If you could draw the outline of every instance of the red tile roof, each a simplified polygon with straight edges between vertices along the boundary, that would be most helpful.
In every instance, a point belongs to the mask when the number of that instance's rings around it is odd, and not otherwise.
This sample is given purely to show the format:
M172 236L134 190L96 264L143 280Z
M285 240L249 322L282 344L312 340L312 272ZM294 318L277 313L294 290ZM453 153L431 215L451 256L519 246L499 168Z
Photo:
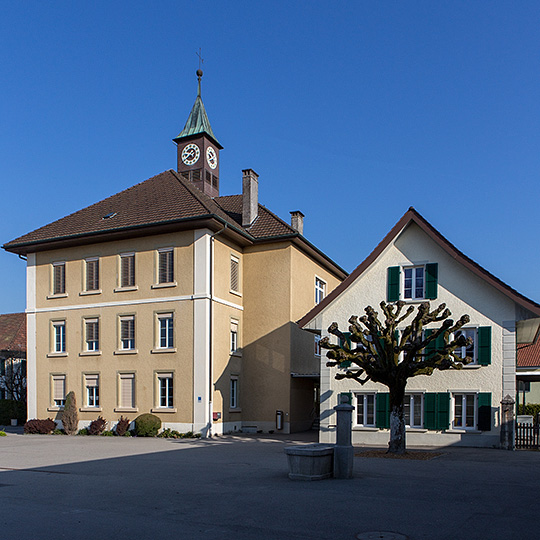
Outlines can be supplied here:
M0 314L0 351L19 351L26 352L26 313L14 313L10 314Z
M532 367L540 367L540 335L537 335L534 343L518 345L517 354L517 368Z

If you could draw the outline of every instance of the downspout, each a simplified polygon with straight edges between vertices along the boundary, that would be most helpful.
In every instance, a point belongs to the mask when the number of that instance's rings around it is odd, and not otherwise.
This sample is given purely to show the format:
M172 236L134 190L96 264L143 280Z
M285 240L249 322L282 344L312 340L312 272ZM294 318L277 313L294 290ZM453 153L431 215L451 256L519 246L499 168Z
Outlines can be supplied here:
M214 282L214 239L228 228L228 224L226 222L222 229L209 236L211 240L210 251L210 297L209 330L209 348L210 352L209 365L209 378L208 382L209 402L210 407L209 408L210 415L209 422L209 436L212 436L213 414L213 372L214 358L213 335L213 304Z

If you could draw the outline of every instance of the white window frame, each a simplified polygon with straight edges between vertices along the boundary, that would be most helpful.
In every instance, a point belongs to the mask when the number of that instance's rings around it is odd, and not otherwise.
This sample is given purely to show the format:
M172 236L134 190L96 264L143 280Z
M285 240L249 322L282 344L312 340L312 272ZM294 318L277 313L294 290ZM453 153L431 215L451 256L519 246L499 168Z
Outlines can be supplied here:
M170 372L168 373L157 373L157 379L158 401L157 406L161 409L174 409L174 374Z
M322 338L321 339L321 335L317 334L315 334L314 337L314 354L316 357L320 357L321 355L321 349L320 342Z
M238 334L239 322L236 320L231 320L230 331L230 354L234 354L238 352L239 345L238 340Z
M53 407L58 408L62 408L65 406L66 396L66 374L51 374L51 380L52 400ZM63 398L56 392L56 381L62 381L63 387Z
M67 353L66 324L66 320L52 322L53 332L53 340L52 353Z
M159 285L170 285L175 283L175 272L174 249L172 246L167 248L161 248L157 250L157 262L156 283ZM167 258L164 265L163 276L161 270L162 265L161 264L162 256L166 256Z
M230 292L238 295L241 291L240 283L241 283L240 263L240 259L235 255L231 254L230 259Z
M402 276L400 285L404 302L405 301L410 301L421 300L425 299L426 287L426 273L425 264L418 265L402 266L401 270L402 270L401 274ZM416 285L417 273L421 268L423 276L422 279L422 294L417 296L417 289ZM406 296L406 290L407 292L406 283L407 279L406 275L409 270L412 274L411 279L411 296L409 297Z
M85 346L84 350L87 352L100 352L100 331L99 318L94 317L92 318L84 318L84 340ZM89 336L89 325L92 325L95 330L95 336ZM94 337L94 339L89 339L89 337Z
M119 316L119 350L124 351L136 351L136 336L135 319L135 315L125 315L123 316ZM132 326L132 333L133 337L128 337L124 338L124 323L131 323L128 327L128 336L130 330L129 326Z
M84 376L86 405L87 408L99 408L99 374L85 374ZM96 383L92 383L93 380Z
M478 365L478 327L462 327L461 332L466 338L471 337L473 338L473 346L472 344L473 351L472 362L466 365L469 366L474 365ZM464 346L456 348L454 353L461 358L465 358L467 355L467 348ZM450 338L455 339L455 334Z
M452 400L452 429L461 430L476 431L478 424L478 392L465 392L467 391L460 392L458 391L451 394ZM467 418L467 411L466 409L467 401L471 399L473 400L474 420L472 426L466 426ZM461 398L461 403L459 407L461 410L461 415L457 415L459 399L457 398Z
M406 427L418 429L423 428L424 422L424 396L423 392L411 392L405 394L404 399L404 418ZM420 408L420 424L415 424L414 421L415 416L414 411L414 407L419 404ZM407 422L405 410L405 406L407 399L409 403L409 422Z
M99 257L91 257L85 259L85 277L84 275L85 282L85 286L84 291L94 293L100 291L100 262ZM89 272L89 265L95 265L94 283L90 283Z
M51 286L52 295L66 295L66 265L65 261L52 262L52 288ZM56 290L57 278L57 272L62 267L62 273L59 279L61 284L60 290Z
M366 392L364 393L355 393L355 416L354 421L356 426L365 427L376 428L376 417L377 411L376 406L377 392ZM373 417L372 422L369 422L370 418L369 419L368 406L371 399L373 402ZM360 400L362 400L362 419L359 418L360 414L359 408Z
M326 294L326 282L322 279L316 276L315 277L315 304L319 304L325 298Z
M238 394L239 386L239 382L238 384L239 377L235 375L230 376L230 396L229 405L230 409L239 409L239 398Z
M171 311L167 313L161 313L157 314L157 349L174 349L174 315Z

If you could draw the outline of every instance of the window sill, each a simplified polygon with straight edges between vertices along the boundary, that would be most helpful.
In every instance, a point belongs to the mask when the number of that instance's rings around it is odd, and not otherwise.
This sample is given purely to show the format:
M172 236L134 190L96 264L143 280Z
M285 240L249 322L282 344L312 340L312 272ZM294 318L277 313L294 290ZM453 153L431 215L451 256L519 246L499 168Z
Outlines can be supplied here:
M461 429L457 428L459 429L452 429L444 430L444 433L464 434L468 433L473 434L479 434L483 433L482 431L475 429Z
M47 354L48 359L49 358L60 357L67 357L68 355L68 353L66 352L59 352L55 353L51 353Z
M140 410L137 408L128 408L118 407L113 409L115 413L116 412L120 412L120 413L124 412L128 413L129 412L137 412Z
M49 407L48 406L47 411L52 412L64 411L64 407Z
M383 429L382 428L372 427L356 426L352 428L354 432L355 431L361 431L372 432L383 431Z
M100 288L99 290L83 291L82 290L79 294L79 296L86 296L93 295L97 295L102 293L102 291Z
M242 293L238 291L230 290L229 293L239 297L242 297Z
M79 356L101 356L103 352L99 351L81 351L79 354Z
M428 431L428 430L424 428L410 427L406 427L406 432L409 433L427 433Z
M234 357L242 357L242 352L238 350L235 351L231 352L230 351L230 355Z
M231 408L227 411L230 413L241 413L242 411L242 409L240 408Z
M162 407L164 408L152 408L151 411L153 413L175 413L177 412L177 408L168 408Z
M151 285L151 289L168 288L175 287L177 286L177 282L175 280L174 282L166 283L159 283L153 284Z
M127 286L125 287L118 287L114 289L113 288L113 292L129 292L136 291L139 289L138 286Z
M138 354L138 350L136 349L131 349L127 350L117 350L112 353L115 355L129 355Z
M57 294L52 294L47 296L46 298L49 299L65 298L69 297L67 293L59 293Z
M99 407L82 407L78 409L81 412L101 412L103 408Z
M484 366L477 364L469 364L467 365L463 365L463 369L478 369L486 366Z
M174 353L178 352L177 351L177 348L157 348L150 350L151 354Z

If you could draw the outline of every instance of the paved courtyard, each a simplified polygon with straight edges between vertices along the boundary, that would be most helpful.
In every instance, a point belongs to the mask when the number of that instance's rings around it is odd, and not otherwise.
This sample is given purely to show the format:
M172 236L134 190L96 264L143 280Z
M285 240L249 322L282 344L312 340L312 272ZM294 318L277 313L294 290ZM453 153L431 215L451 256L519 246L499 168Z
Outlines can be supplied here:
M99 539L151 539L158 538L239 540L314 539L350 540L367 531L392 531L414 539L539 539L540 453L458 448L444 449L441 456L426 461L355 457L355 479L306 482L288 480L284 446L309 442L310 436L229 436L208 440L178 440L51 436L27 436L12 434L0 439L0 539L18 540Z

